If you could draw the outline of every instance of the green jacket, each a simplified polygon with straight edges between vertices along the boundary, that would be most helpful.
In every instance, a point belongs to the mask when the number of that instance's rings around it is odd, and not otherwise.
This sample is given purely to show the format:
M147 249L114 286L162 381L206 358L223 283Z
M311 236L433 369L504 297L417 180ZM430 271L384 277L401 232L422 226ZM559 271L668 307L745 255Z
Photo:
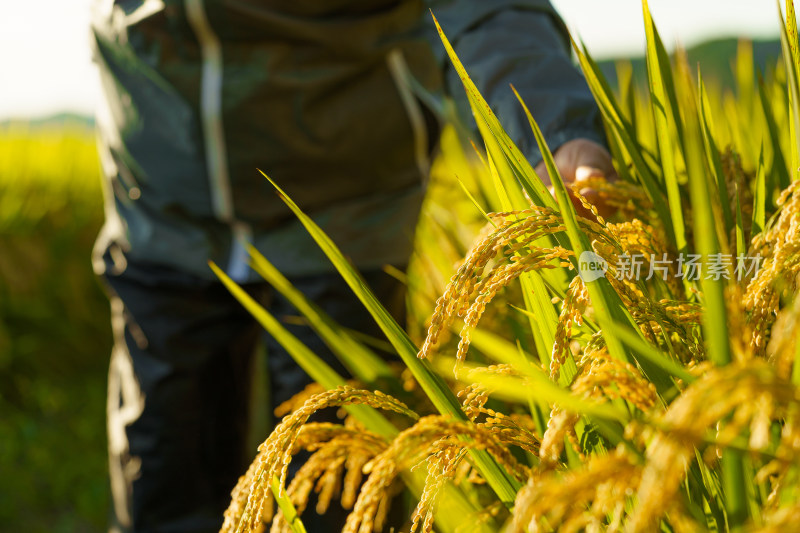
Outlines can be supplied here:
M571 63L564 28L548 0L404 1L400 0L97 0L92 25L95 47L105 98L97 117L103 165L108 178L106 224L96 244L96 258L107 250L118 271L128 262L163 266L212 279L207 260L214 260L239 281L251 280L242 243L252 243L289 275L306 275L332 269L257 168L263 170L329 233L356 265L369 270L390 262L401 266L408 260L432 150L438 130L436 115L444 94L452 94L463 111L467 108L460 82L447 61L426 8L430 6L481 91L534 164L540 160L526 121L508 84L513 82L542 126L552 149L577 136L599 139L598 114L586 84Z

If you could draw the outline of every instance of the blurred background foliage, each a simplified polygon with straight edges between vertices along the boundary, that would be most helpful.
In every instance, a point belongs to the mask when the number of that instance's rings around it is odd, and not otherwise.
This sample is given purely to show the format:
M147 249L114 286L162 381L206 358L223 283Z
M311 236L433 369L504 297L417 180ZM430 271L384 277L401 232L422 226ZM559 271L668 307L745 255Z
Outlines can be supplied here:
M61 120L45 125L13 123L0 126L0 473L0 531L97 532L105 527L107 504L105 444L105 379L111 342L108 303L90 267L91 246L102 222L101 181L92 128L82 123Z

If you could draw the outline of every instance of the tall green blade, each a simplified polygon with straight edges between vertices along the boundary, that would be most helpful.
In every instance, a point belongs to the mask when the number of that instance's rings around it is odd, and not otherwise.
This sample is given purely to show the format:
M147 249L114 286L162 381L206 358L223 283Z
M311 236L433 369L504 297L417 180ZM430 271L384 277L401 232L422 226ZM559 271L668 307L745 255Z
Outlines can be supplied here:
M625 117L630 125L630 132L636 132L637 122L637 95L634 84L633 75L633 67L629 61L617 62L616 67L618 85L620 93L620 100L624 107ZM616 134L610 130L610 126L606 124L606 137L613 160L617 162L616 169L621 180L629 182L633 181L628 166L631 162L626 152L621 146Z
M708 97L702 77L698 76L699 86L700 120L704 145L709 167L712 171L717 192L716 198L719 203L723 217L723 228L722 234L727 237L733 229L734 222L730 207L729 194L718 147L712 135L713 127L712 119L709 113Z
M665 183L670 214L677 252L685 252L687 248L680 189L677 176L677 164L678 156L673 147L673 131L677 134L678 145L683 144L680 118L677 112L677 104L669 60L650 14L647 0L642 0L647 44L647 65L651 95L651 103L656 129L656 134L660 155L660 161Z
M248 250L250 254L252 266L257 273L292 304L308 321L310 325L350 371L352 375L367 384L375 383L379 378L394 379L390 368L383 359L354 339L342 328L337 326L334 321L315 305L311 302L298 290L255 248L251 246Z
M346 380L332 369L327 363L312 352L243 289L239 286L214 264L210 262L210 267L230 292L253 316L287 351L302 369L315 381L327 389L331 389L346 384ZM446 493L442 500L443 509L437 514L437 524L446 531L453 532L459 527L463 527L463 518L476 514L477 510L458 489L449 484L444 487ZM369 430L390 440L400 432L377 410L363 405L347 405L343 408ZM420 471L403 472L403 479L415 495L421 495L425 485L425 475ZM480 524L481 533L488 533L490 528L485 524Z
M754 72L755 68L752 41L741 39L738 44L734 68L735 75L737 100L736 105L736 119L740 123L751 127L755 127L755 101ZM752 135L737 136L737 150L747 162L754 160L756 156L755 140Z
M270 486L273 496L279 507L292 533L307 533L306 529L299 516L286 491L281 489L280 482L275 475L271 480Z
M628 326L635 334L642 335L637 325L618 295L604 275L597 279L589 281L584 281L590 296L591 302L601 328L610 354L618 359L629 362L638 362L650 379L661 392L671 386L670 380L664 371L644 359L638 360L629 348L621 342L612 326L614 322ZM573 262L577 267L583 254L594 254L593 250L586 234L579 228L575 209L548 146L538 125L518 93L514 91L529 121L549 174L552 178L552 183L566 230L570 240L571 248L575 255Z
M665 221L672 221L668 205L660 184L657 178L643 156L645 152L635 140L635 135L630 126L625 120L599 67L584 48L583 51L573 40L573 46L585 76L587 83L595 98L603 116L619 140L620 147L624 149L627 155L631 159L635 173L647 193L660 220L664 221L664 226L668 241L673 247L677 248L676 239L673 225Z
M770 173L777 177L774 180L781 191L790 185L791 179L786 161L781 144L781 134L777 125L773 108L767 95L763 79L760 73L758 75L758 88L760 101L767 126L770 144L772 147L773 154L772 167ZM771 200L773 192L772 188L768 188L768 194Z
M753 215L751 229L751 235L754 236L762 232L766 225L766 207L767 200L764 155L763 145L759 153L755 185L753 204Z
M437 19L433 17L439 35L451 61L462 82L477 122L489 152L495 159L496 165L502 157L519 183L525 190L534 204L541 206L557 209L557 204L533 168L525 155L519 149L505 131L497 118L470 78L440 26Z
M281 323L232 280L220 269L213 262L210 266L212 270L236 299L240 302L273 338L282 345L302 369L315 381L327 389L331 389L346 384L346 380L286 329ZM373 431L388 438L394 436L397 432L396 428L377 411L370 407L359 405L345 406L345 409L365 423Z
M786 69L789 92L790 110L791 160L791 173L793 180L797 179L800 162L800 78L800 66L797 29L793 0L786 0L787 14L787 20L783 19L778 0L778 11L780 18L781 42L784 61Z
M264 174L277 190L281 198L298 218L378 324L437 410L444 415L449 415L458 420L468 421L458 400L440 377L432 371L428 362L417 357L418 351L409 337L381 304L358 273L332 241L311 218L306 215L271 179ZM504 504L512 506L518 489L522 486L485 450L470 449L470 455L476 467Z
M626 115L632 132L636 132L637 124L637 109L636 105L637 99L637 94L635 89L633 73L633 67L630 61L618 61L616 65L617 80L620 93L620 100L625 109Z
M480 131L485 142L493 179L504 209L522 209L530 207L522 195L519 186L523 187L533 202L537 205L558 209L555 201L528 161L506 133L470 78L434 17L439 34L451 60L462 81L474 113ZM543 364L549 365L549 351L553 345L557 315L547 291L545 280L554 285L565 286L568 281L563 274L557 271L530 272L520 277L526 306L529 312L542 319L535 321L531 320L530 324ZM538 246L552 246L553 238L546 237L536 241ZM554 238L560 242L564 239L557 236Z
M733 360L732 356L725 298L725 278L712 276L710 266L716 258L720 258L721 251L716 231L710 230L715 224L705 165L700 151L701 141L700 127L697 121L697 112L691 108L691 102L686 102L687 123L685 128L687 168L694 221L695 248L701 257L701 284L705 302L705 306L702 319L705 344L711 361L718 366L725 366ZM733 528L741 526L747 519L748 511L746 484L742 453L727 449L722 456L722 480L729 526Z

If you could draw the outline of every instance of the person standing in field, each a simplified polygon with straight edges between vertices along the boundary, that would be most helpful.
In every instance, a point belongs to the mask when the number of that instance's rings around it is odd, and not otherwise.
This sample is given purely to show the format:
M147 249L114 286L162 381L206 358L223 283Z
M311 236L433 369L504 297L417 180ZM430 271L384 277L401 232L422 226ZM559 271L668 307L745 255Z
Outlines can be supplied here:
M568 37L558 16L547 0L490 1L309 0L96 0L91 28L105 98L97 117L101 157L106 177L106 223L96 242L94 265L110 290L115 341L110 364L108 399L109 460L115 531L156 532L217 532L233 487L255 451L245 449L252 363L261 335L259 326L222 286L206 265L212 259L278 317L293 311L249 269L245 245L253 244L314 302L343 325L375 335L376 326L305 231L256 169L263 169L332 237L399 321L403 319L403 288L381 270L385 264L404 269L408 264L432 152L437 145L441 99L449 93L469 116L460 80L448 63L426 8L431 7L476 84L533 165L541 161L524 114L508 86L512 81L541 125L566 180L614 172L603 146L598 111L582 77L570 62ZM269 400L274 407L303 389L310 380L274 340L267 338ZM290 329L338 370L342 368L309 329L293 325ZM310 531L335 531L325 519L315 522L312 509L302 516Z

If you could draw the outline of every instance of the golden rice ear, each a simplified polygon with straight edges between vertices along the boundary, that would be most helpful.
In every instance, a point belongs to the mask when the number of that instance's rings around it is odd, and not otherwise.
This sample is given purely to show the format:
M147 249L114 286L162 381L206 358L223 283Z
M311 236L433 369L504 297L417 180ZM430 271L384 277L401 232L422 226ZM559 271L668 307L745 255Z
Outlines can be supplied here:
M760 267L755 275L743 280L747 287L744 294L744 306L748 316L748 322L752 328L752 337L750 341L750 348L755 356L765 356L772 328L781 308L781 298L797 294L800 271L800 232L798 232L796 220L800 211L800 195L796 193L800 187L800 182L795 182L783 192L779 198L780 212L774 223L753 239L748 255L760 258Z
M570 283L566 296L562 303L562 307L556 331L555 340L550 358L550 378L554 381L558 381L561 367L566 359L569 342L572 336L572 328L581 324L582 316L590 302L588 292L580 276L576 276Z
M697 450L709 445L708 450L717 454L719 450L742 446L737 440L745 428L750 428L751 441L743 446L751 451L765 450L764 426L800 408L800 398L794 385L777 375L775 368L762 360L754 359L746 362L711 368L685 390L655 421L654 435L647 448L647 460L637 492L638 505L631 516L631 530L645 531L662 517L669 502L675 500L686 472L680 465L686 466L694 457ZM775 455L789 462L797 460L800 454L796 444L789 444L782 437ZM717 428L716 436L710 437L708 428ZM798 435L794 428L791 439ZM756 444L761 448L750 448Z
M298 439L309 419L316 411L326 408L347 405L361 405L396 412L417 419L417 415L401 402L378 391L374 392L365 391L346 386L342 386L309 397L301 407L285 417L265 441L259 447L259 452L248 470L248 474L242 478L234 491L234 499L225 515L231 518L225 522L238 525L240 520L245 520L249 527L256 528L261 522L268 523L272 512L265 506L270 499L270 483L276 475L280 492L285 485L288 467ZM320 429L324 431L334 431L330 426L312 426L311 432Z
M535 474L518 494L513 515L513 531L521 533L528 531L538 531L548 527L558 531L604 530L620 531L624 522L625 508L631 491L637 484L641 474L641 466L631 461L627 453L619 449L603 456L591 456L582 467L564 472L553 470Z

